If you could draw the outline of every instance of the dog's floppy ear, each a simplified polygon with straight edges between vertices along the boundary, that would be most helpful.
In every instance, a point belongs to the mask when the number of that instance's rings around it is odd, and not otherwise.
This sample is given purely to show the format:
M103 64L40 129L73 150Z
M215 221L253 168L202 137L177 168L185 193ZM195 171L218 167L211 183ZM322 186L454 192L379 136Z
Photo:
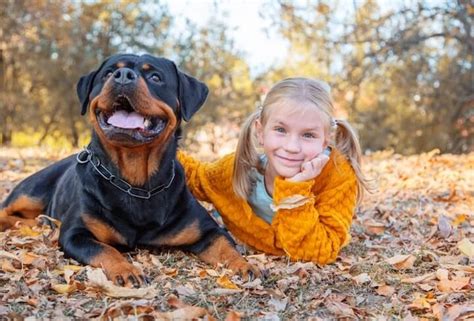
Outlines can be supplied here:
M98 73L107 62L111 58L109 57L102 62L98 69L93 71L88 74L81 77L76 87L77 94L79 98L81 105L81 115L83 115L87 112L87 108L89 103L89 97L92 90L95 78Z
M93 71L86 75L81 77L77 85L76 89L81 105L81 115L83 115L87 112L87 108L89 103L89 96L92 89L94 80L97 73L97 71Z
M194 114L204 103L208 95L209 91L207 86L202 82L193 77L188 75L181 71L175 66L178 78L178 87L179 97L178 97L180 104L183 119L188 122Z

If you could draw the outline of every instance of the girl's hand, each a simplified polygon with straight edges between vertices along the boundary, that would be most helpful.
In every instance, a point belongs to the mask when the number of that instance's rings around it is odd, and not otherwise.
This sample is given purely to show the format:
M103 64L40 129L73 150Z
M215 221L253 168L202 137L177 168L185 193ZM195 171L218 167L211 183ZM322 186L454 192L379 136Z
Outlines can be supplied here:
M311 160L303 163L301 167L301 171L294 176L288 179L288 181L299 182L306 181L314 178L318 176L330 158L324 153L318 154L318 156Z

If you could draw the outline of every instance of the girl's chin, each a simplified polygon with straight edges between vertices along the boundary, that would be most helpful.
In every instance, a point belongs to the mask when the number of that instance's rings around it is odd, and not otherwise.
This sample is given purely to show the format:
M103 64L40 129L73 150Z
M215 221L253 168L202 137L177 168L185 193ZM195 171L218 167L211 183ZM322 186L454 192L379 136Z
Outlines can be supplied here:
M291 178L300 172L300 169L298 168L285 168L278 170L278 175L284 178Z

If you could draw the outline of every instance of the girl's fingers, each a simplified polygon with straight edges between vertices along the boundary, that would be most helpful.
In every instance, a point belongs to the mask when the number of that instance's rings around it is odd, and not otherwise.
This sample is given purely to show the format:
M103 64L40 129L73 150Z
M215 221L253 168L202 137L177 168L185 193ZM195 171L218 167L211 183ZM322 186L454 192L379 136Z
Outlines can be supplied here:
M289 179L292 181L304 181L312 179L318 176L330 158L324 154L320 154L320 155L311 160L306 162L302 164L301 168L301 172L295 175L295 176Z
M314 175L319 175L319 174L322 170L326 164L329 159L330 158L326 155L322 154L320 155L309 162L311 165L312 172L316 174Z
M326 154L322 154L320 158L321 162L321 171L329 160L331 158L327 155Z
M314 162L306 162L304 163L303 163L301 172L305 173L309 172L313 172L314 171L314 167L315 167L313 163Z

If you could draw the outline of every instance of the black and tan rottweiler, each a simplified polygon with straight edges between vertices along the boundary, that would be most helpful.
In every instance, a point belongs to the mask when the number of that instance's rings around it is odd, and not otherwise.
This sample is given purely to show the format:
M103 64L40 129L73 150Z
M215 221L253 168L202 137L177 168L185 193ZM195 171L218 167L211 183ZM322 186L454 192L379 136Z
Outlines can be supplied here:
M208 89L205 84L179 70L171 60L147 55L118 54L106 59L98 69L81 78L77 86L77 93L82 105L82 115L89 111L89 120L92 125L92 138L87 148L44 169L22 181L5 200L0 211L0 226L2 230L15 226L18 221L24 224L34 225L39 214L44 213L61 221L59 242L65 254L85 264L103 268L108 278L120 285L138 286L147 281L140 270L126 260L115 247L132 249L139 246L152 247L177 247L191 252L210 264L223 263L233 270L245 275L249 272L260 274L235 249L229 235L217 225L202 206L193 198L185 184L185 175L182 167L175 159L181 120L189 120L202 105L207 97Z

